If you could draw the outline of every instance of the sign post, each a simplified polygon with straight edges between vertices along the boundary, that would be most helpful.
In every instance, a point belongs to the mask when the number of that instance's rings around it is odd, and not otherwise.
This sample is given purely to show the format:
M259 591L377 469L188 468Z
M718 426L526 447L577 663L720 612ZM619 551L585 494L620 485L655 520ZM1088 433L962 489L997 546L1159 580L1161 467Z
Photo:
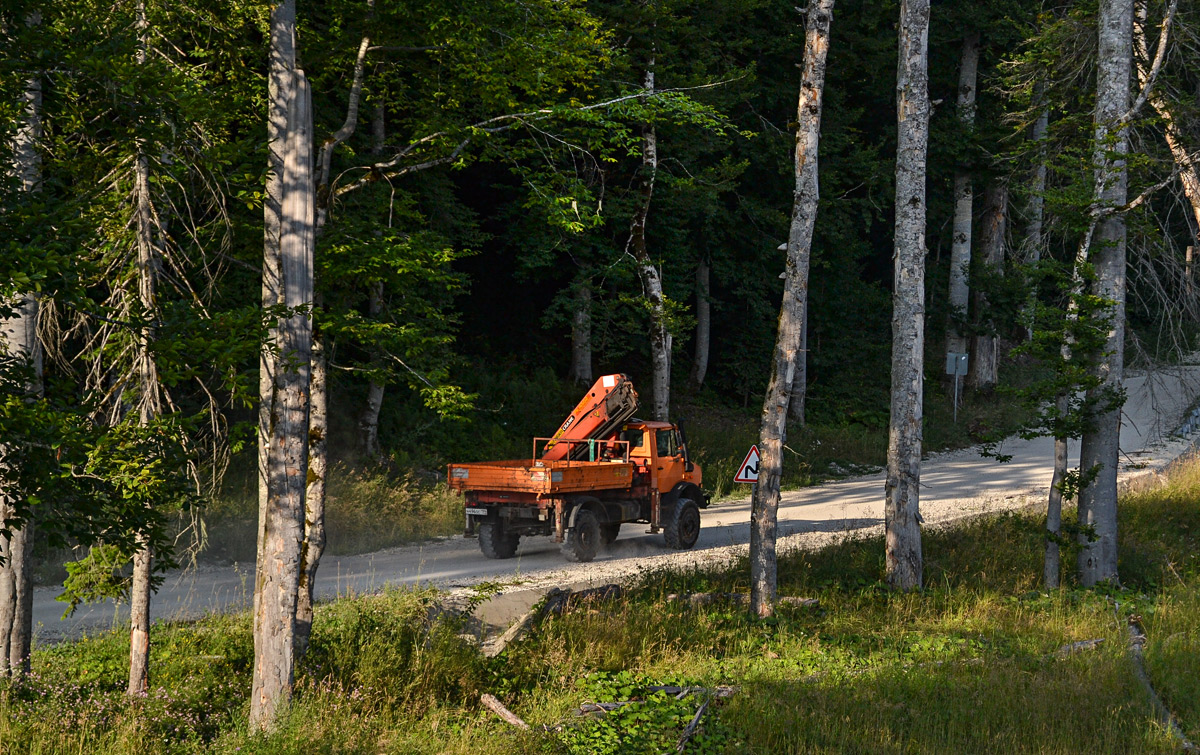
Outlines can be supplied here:
M734 479L734 483L750 483L753 485L752 490L752 497L756 491L757 481L759 476L760 454L756 444L751 447L743 461L739 467Z
M959 404L961 379L967 374L968 366L968 354L956 352L948 352L946 359L946 374L954 377L954 399L953 412L954 422L957 423L957 411Z

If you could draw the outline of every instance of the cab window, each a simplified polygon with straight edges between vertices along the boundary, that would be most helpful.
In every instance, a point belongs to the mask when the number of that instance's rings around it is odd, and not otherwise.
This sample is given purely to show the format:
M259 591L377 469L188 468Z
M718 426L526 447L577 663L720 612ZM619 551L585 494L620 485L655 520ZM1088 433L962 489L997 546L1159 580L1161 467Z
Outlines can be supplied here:
M657 432L657 448L658 456L675 456L679 454L676 432L673 430L662 430Z
M649 455L649 450L645 446L645 442L644 431L640 429L628 429L621 432L620 439L629 443L629 449L630 455L641 456L645 456Z

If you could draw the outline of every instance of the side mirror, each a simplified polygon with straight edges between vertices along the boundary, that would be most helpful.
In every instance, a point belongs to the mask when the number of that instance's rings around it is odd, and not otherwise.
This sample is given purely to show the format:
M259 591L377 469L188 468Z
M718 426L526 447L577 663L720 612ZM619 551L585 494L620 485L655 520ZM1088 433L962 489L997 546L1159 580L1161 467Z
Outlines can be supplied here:
M694 471L695 467L694 463L689 460L685 464L685 468L686 472L690 473Z

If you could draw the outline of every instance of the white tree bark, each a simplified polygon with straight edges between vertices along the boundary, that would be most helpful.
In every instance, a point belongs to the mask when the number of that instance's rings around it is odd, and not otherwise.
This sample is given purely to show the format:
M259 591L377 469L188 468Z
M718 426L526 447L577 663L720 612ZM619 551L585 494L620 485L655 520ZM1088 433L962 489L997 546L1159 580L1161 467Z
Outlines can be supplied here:
M32 593L31 562L35 522L29 517L20 528L9 524L15 513L16 498L21 493L0 488L0 525L12 530L9 536L0 535L0 623L0 677L28 673L32 643ZM37 334L39 302L31 292L22 298L11 317L0 320L0 347L9 357L25 361L32 367L33 381L27 388L30 395L40 395L42 388L42 350ZM38 145L42 135L41 107L42 95L40 77L32 76L26 82L21 123L14 137L14 168L25 192L38 192L41 182L41 161ZM0 464L5 463L3 450L0 446Z
M311 400L310 418L308 483L305 498L304 538L301 554L301 569L296 619L295 656L300 659L308 650L313 619L315 579L326 542L325 513L327 462L327 356L323 338L317 337L313 342L310 388Z
M930 106L928 95L927 50L930 9L928 0L902 0L900 9L898 73L897 80L898 136L896 187L895 255L891 399L885 513L886 548L885 563L887 581L892 588L904 590L920 589L923 576L919 498L922 434L923 396L925 241L925 182Z
M385 384L372 379L369 383L365 408L359 420L359 441L362 454L375 460L381 453L379 438L379 418L385 391ZM379 317L383 308L383 282L379 281L371 284L368 296L368 313L373 320Z
M983 267L994 273L1002 273L1005 259L1005 244L1007 225L1008 186L1004 180L995 180L988 186L985 195L983 216L981 220L981 247ZM998 380L999 344L986 295L976 291L976 310L980 333L974 336L972 372L971 380L976 389L985 391L994 389Z
M966 353L968 344L962 325L967 319L969 296L969 274L971 262L973 205L972 175L966 169L959 169L955 174L954 191L955 203L949 277L949 302L951 322L947 334L946 353ZM979 32L971 32L964 39L961 53L959 85L957 99L957 115L967 130L972 129L975 121L977 80L980 40Z
M298 311L279 323L280 356L274 373L267 453L267 500L260 515L259 552L255 585L255 657L250 708L251 727L271 730L290 701L294 679L295 623L301 573L308 463L309 398L312 329L310 315ZM269 82L272 108L281 102L286 112L281 142L271 142L272 157L280 160L278 243L274 249L268 234L265 245L265 256L277 255L284 306L294 309L311 306L313 297L314 191L311 100L307 78L294 65L295 0L285 0L271 10L272 55Z
M639 202L632 219L627 251L633 255L645 298L649 306L650 318L650 346L652 369L652 415L655 420L668 421L670 411L670 380L672 337L667 327L665 316L665 304L661 273L651 258L646 244L646 226L656 178L658 163L656 128L648 124L643 130L643 144ZM653 94L655 89L654 56L650 57L642 85L647 94Z
M1025 238L1025 263L1030 266L1039 263L1044 242L1044 218L1045 194L1047 178L1046 153L1044 142L1048 129L1049 109L1043 106L1033 126L1031 137L1036 146L1037 162L1033 172L1027 209L1028 221ZM1026 317L1030 319L1026 329L1026 340L1032 340L1034 327L1032 321L1037 295L1031 291L1026 309ZM1035 98L1041 103L1044 95L1044 86L1038 85Z
M692 386L698 389L703 386L708 367L711 339L710 267L707 260L702 258L697 264L696 273L696 321L694 359L691 378Z
M590 283L585 279L576 284L574 307L572 314L572 356L569 376L572 381L578 384L590 386L593 381L591 333L592 329L591 309L592 305L592 293Z
M758 482L752 495L750 554L752 612L761 617L773 615L777 589L776 554L777 520L787 418L804 319L812 241L819 199L818 157L823 94L834 0L809 0L806 12L807 29L805 39L803 70L797 109L798 120L795 149L795 167L796 179L785 276L785 288L779 318L771 377L764 400L761 418L759 449L761 457Z
M802 316L799 348L795 360L795 369L791 397L789 404L789 415L791 420L801 426L805 424L805 416L807 385L807 364L809 317L809 302L806 288L806 294Z
M1093 160L1095 195L1099 209L1118 208L1127 202L1127 171L1124 156L1128 153L1129 139L1125 117L1129 109L1132 74L1133 0L1101 0L1099 12L1099 48ZM1078 563L1081 582L1087 587L1104 581L1117 582L1117 474L1119 451L1120 407L1099 413L1081 439L1080 471L1095 471L1096 477L1079 494L1079 523L1094 530L1095 541L1082 534ZM1098 398L1103 390L1118 390L1122 387L1126 274L1126 228L1123 213L1110 212L1097 223L1092 261L1096 277L1092 293L1110 301L1111 329L1096 368L1103 384L1091 393Z

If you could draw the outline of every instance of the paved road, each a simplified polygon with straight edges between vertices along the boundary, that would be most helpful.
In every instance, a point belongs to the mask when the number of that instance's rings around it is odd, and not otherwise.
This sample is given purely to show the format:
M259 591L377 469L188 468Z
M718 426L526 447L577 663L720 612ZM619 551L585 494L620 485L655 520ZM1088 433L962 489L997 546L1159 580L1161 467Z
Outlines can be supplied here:
M660 535L648 535L640 526L626 525L619 539L591 565L567 564L550 538L528 538L514 560L492 561L482 557L475 541L458 537L351 557L324 557L316 588L320 598L375 591L386 585L429 585L455 589L485 581L519 581L526 592L533 585L603 583L653 565L712 562L731 559L749 539L749 499L718 503L703 512L702 536L694 550L682 553L667 550ZM935 455L923 464L921 509L928 525L982 512L1014 508L1045 497L1051 477L1052 440L1041 438L1028 441L1008 440L1001 450L1014 458L1003 466L970 450ZM1200 392L1200 366L1170 372L1126 379L1127 400L1121 434L1122 476L1161 468L1190 447L1191 438L1171 436ZM784 493L779 514L781 547L806 547L850 531L863 531L882 527L884 474L880 473ZM253 564L205 567L169 575L151 604L155 618L189 617L249 605L253 581ZM37 638L46 641L124 624L127 614L123 606L104 604L82 607L70 620L60 620L64 605L54 600L60 588L36 589L34 612ZM1073 463L1078 449L1072 446Z

